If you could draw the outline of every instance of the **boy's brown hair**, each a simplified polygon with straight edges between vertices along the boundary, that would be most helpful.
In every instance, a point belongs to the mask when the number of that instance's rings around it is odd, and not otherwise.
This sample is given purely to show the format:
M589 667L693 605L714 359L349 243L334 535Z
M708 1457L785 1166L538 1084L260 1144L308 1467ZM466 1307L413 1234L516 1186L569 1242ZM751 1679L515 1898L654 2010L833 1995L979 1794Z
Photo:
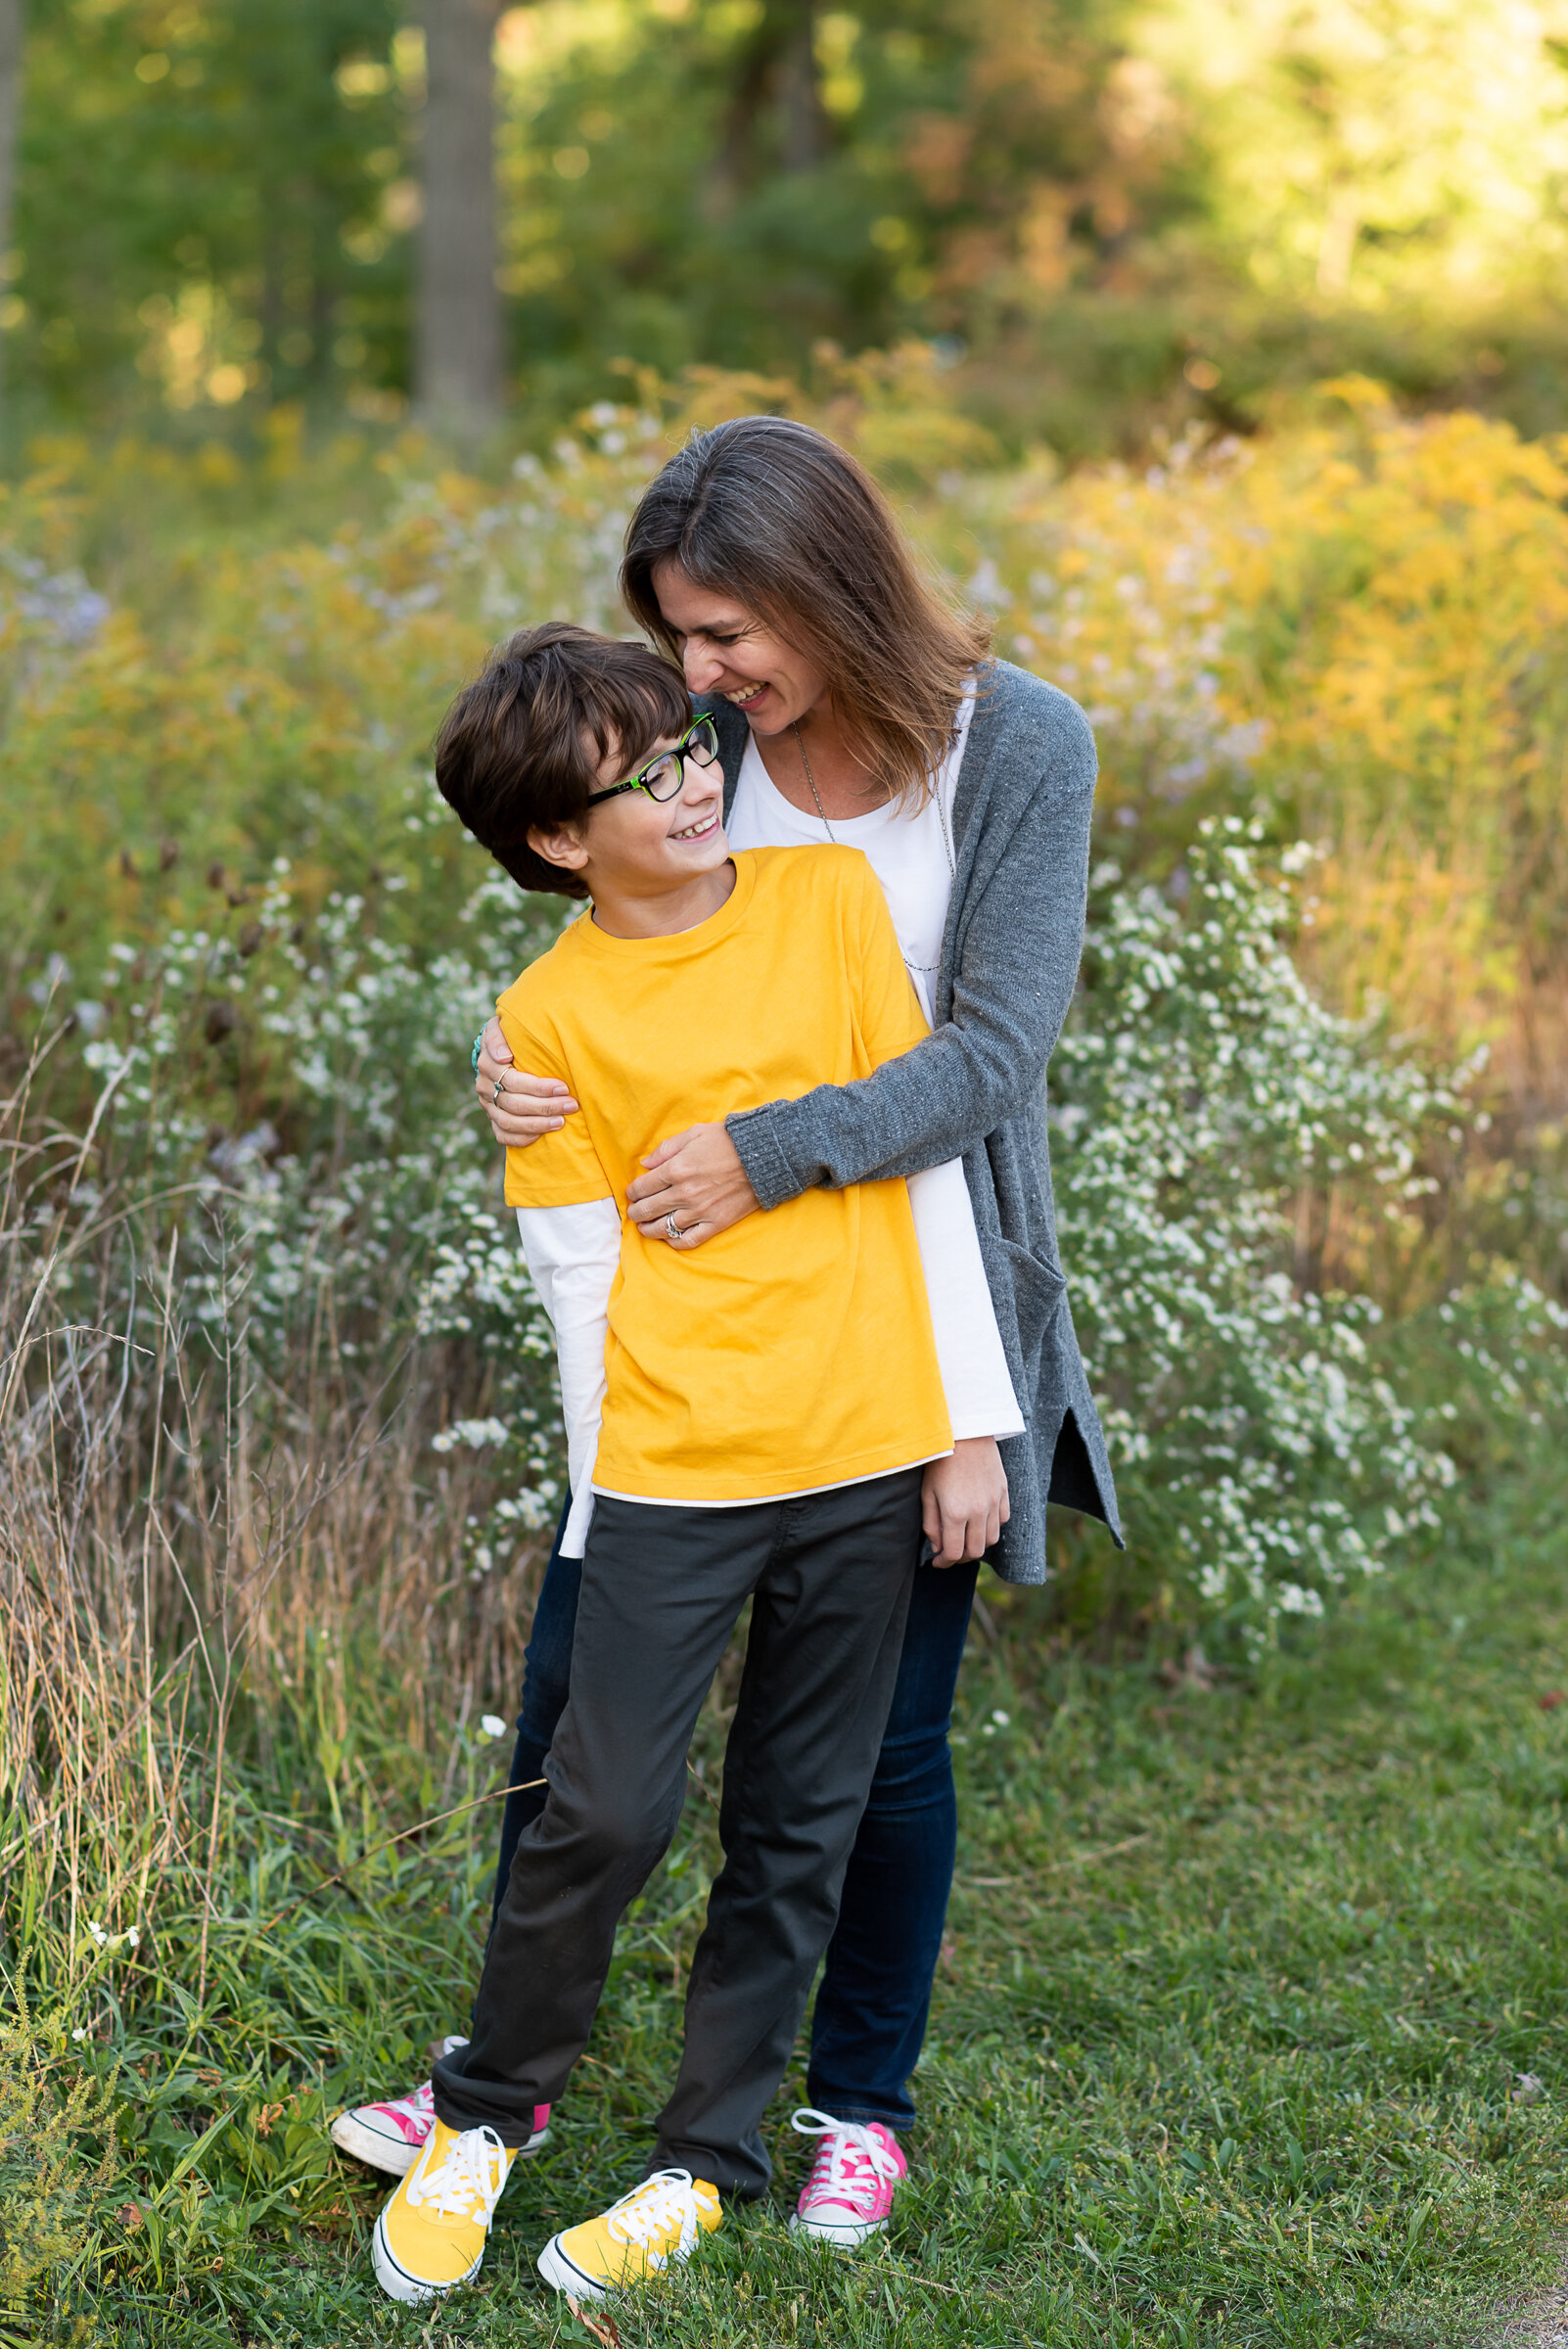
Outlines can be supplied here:
M691 702L679 674L643 644L609 637L560 621L518 632L491 655L480 676L458 696L445 715L435 749L438 787L467 828L522 888L584 898L589 893L580 875L546 861L527 842L530 828L550 829L581 818L612 750L628 774L655 741L682 733L691 721Z

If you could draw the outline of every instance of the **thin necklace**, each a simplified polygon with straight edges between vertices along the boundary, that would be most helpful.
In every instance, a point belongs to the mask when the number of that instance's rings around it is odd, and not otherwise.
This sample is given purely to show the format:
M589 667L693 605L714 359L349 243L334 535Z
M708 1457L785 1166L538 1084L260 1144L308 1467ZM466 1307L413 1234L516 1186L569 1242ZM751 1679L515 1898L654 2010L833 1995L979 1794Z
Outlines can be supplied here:
M830 843L838 845L824 810L797 720L792 722L792 729L807 780L818 814Z
M797 721L792 721L792 728L807 780L818 814L830 843L839 845L824 810ZM954 854L942 797L940 772L934 787L940 828L948 868L950 886L955 886L956 879ZM925 966L914 963L904 956L906 968L929 976L940 969L940 965Z

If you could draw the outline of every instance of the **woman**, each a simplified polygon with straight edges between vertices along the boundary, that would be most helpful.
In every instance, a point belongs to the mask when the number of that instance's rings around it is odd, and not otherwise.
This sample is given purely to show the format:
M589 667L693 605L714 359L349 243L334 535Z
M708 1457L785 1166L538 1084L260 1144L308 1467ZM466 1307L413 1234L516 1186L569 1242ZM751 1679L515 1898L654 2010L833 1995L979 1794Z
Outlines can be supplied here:
M933 1548L963 1562L920 1567L891 1719L813 2012L806 2132L823 2140L797 2222L825 2240L855 2244L885 2226L904 2162L895 2136L915 2118L907 2087L923 2039L956 1850L956 1809L946 1729L982 1555L1010 1583L1043 1582L1047 1498L1102 1519L1121 1543L1111 1475L1073 1328L1058 1254L1047 1154L1044 1074L1076 983L1083 934L1095 755L1084 716L1060 691L986 655L986 630L938 603L879 491L852 458L808 427L764 415L697 434L646 490L628 529L622 588L633 617L675 660L719 731L728 834L735 848L844 841L864 851L887 894L904 957L934 1025L925 1042L864 1082L767 1104L666 1139L630 1190L631 1212L649 1244L697 1251L715 1233L807 1189L908 1174L962 1155L985 1268L1027 1432L1002 1444L1011 1517L988 1549L985 1497L965 1491L961 1459L933 1472L925 1520ZM537 1778L567 1693L576 1568L554 1554L543 1584L528 1654L512 1785ZM477 1062L479 1093L500 1142L523 1148L577 1110L562 1086L514 1068L493 1020ZM503 1828L497 1897L537 1794L513 1794ZM419 2096L390 2106L399 2131L423 2124Z

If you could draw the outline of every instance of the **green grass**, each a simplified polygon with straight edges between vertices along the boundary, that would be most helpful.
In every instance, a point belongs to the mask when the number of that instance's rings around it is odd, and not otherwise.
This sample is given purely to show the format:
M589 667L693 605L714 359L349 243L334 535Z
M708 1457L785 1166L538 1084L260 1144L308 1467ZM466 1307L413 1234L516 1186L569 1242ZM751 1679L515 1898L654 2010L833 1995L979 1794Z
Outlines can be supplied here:
M770 2115L780 2180L772 2204L741 2214L686 2276L615 2312L622 2343L1188 2346L1453 2343L1491 2338L1498 2310L1554 2261L1568 2183L1568 1713L1540 1702L1568 1678L1568 1599L1560 1565L1564 1474L1550 1462L1475 1514L1468 1551L1366 1599L1247 1682L1091 1660L1048 1635L1042 1601L1020 1597L976 1631L960 1692L963 1849L910 2147L914 2171L890 2241L856 2263L797 2249L783 2229L804 2150L787 2126L805 2081L791 2077ZM484 1808L364 1863L342 1887L288 1905L368 1840L482 1789L503 1749L458 1737L445 1778L376 1743L375 1646L346 1676L365 1766L339 1831L320 1773L353 1775L303 1734L309 1692L296 1687L288 1718L254 1724L224 1814L210 1904L173 1902L138 1952L95 1957L90 1981L47 1977L48 1923L12 1913L33 2011L19 2039L42 2051L45 2091L96 2065L117 2107L111 2175L92 2176L101 2142L88 2096L62 2118L24 2066L0 2100L0 2214L22 2337L170 2344L590 2341L533 2276L532 2256L549 2232L631 2182L673 2057L682 1978L714 1856L711 1806L694 1792L675 1856L628 1925L602 2018L541 2159L520 2171L501 2208L481 2286L424 2317L392 2309L370 2280L365 2240L382 2189L332 2152L322 2126L339 2101L406 2081L426 2034L460 2021L479 1947L494 1813ZM39 2195L29 2150L51 2130L80 2146L77 2184ZM49 2249L46 2285L25 2280L27 2241ZM1539 2101L1509 2098L1520 2072L1542 2081Z

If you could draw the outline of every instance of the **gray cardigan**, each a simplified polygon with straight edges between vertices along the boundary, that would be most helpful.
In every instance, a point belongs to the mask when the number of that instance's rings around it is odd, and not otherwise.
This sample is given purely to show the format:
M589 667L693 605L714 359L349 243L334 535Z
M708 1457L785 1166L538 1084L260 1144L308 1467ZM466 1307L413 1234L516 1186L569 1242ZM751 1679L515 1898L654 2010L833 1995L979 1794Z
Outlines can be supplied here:
M962 1155L996 1316L1027 1432L1002 1444L1012 1516L989 1561L1004 1581L1035 1585L1045 1580L1045 1499L1099 1517L1123 1545L1112 1476L1076 1337L1058 1250L1045 1118L1045 1072L1075 990L1084 934L1091 809L1097 763L1091 729L1080 708L1061 691L1003 662L985 663L953 803L955 876L935 990L936 1030L926 1041L865 1080L729 1116L726 1125L763 1210L811 1188L904 1175ZM719 733L729 813L749 732L742 714L720 700L708 702Z

